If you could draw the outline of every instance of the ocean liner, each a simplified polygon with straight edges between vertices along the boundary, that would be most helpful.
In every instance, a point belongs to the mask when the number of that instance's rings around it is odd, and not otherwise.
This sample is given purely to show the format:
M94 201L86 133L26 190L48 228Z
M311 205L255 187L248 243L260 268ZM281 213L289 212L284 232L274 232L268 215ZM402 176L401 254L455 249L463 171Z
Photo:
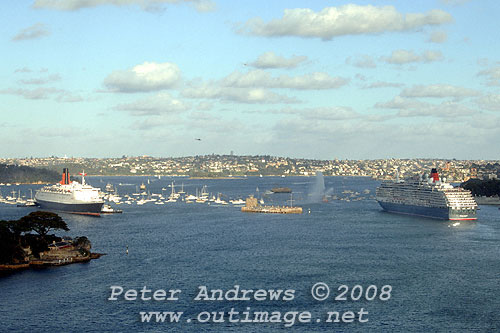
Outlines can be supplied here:
M71 181L68 169L64 168L61 181L57 184L43 187L35 194L35 199L40 208L50 210L63 211L77 214L92 215L99 216L104 203L103 199L99 196L99 189L93 187L85 183L84 173L81 173L82 179L81 184L75 181Z
M432 169L430 178L426 179L422 177L418 180L399 180L399 176L395 181L385 181L376 189L376 198L378 202L385 211L396 213L412 215L449 220L477 220L476 214L477 204L469 191L459 187L454 187L450 184L445 182L445 179L440 180L439 175L436 169Z

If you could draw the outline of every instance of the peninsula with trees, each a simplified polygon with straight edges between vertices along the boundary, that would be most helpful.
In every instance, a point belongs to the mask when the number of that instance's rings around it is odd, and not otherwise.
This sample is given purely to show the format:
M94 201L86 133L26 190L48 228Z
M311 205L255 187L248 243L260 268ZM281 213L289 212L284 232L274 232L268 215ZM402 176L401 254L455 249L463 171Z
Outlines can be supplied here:
M91 252L91 243L86 236L77 237L73 239L68 237L62 238L50 233L57 230L69 231L67 224L60 216L52 212L40 211L35 211L17 220L11 221L0 221L0 273L33 267L57 266L90 261L90 260L99 258L102 254Z
M0 183L53 183L60 179L60 174L54 170L50 170L42 168L10 164L0 164Z

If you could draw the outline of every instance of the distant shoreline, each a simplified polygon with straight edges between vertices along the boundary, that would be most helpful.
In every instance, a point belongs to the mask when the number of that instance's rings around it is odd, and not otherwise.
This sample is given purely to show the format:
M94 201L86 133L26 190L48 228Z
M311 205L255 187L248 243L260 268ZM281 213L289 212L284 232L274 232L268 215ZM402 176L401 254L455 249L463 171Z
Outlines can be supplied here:
M243 180L249 178L256 178L277 177L282 178L297 177L316 177L313 173L312 175L288 175L285 177L280 176L282 175L262 175L262 177L257 175L239 176L235 176L231 177L227 176L216 176L212 177L208 176L193 176L165 175L161 175L161 177L165 177L167 178L172 177L190 179L199 180L203 180L205 179L210 180L225 179ZM4 182L2 186L7 186L8 183L10 186L25 185L50 185L55 183L50 183L38 181L39 182ZM91 178L100 177L148 177L157 178L159 175L90 175L90 174L85 177L93 177ZM324 177L349 177L368 178L372 178L371 176L337 175L332 176L328 175L324 175ZM71 179L77 179L81 176L72 176Z

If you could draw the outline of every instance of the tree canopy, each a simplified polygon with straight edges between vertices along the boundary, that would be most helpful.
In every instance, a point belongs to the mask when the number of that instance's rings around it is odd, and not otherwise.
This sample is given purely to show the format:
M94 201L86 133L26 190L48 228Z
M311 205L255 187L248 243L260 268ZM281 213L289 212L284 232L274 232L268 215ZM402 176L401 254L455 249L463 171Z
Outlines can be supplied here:
M466 182L461 184L461 188L462 187L471 191L473 195L484 196L491 196L500 195L500 180L494 179L490 180L471 179Z
M40 235L41 237L45 237L49 231L54 230L59 230L70 231L66 223L60 216L56 214L51 212L41 211L35 211L23 217L19 221L21 230L26 231L34 231Z
M47 182L51 183L56 181L60 178L59 173L53 170L23 166L14 165L0 164L0 182L17 182L26 183L43 182Z
M36 211L17 220L11 221L0 221L0 264L7 264L24 262L27 254L24 249L30 247L33 256L38 257L39 253L48 249L48 244L54 241L60 241L60 238L53 235L47 235L50 230L62 230L69 231L69 228L62 218L55 213L42 211ZM85 243L86 238L80 240ZM31 234L33 230L37 234Z

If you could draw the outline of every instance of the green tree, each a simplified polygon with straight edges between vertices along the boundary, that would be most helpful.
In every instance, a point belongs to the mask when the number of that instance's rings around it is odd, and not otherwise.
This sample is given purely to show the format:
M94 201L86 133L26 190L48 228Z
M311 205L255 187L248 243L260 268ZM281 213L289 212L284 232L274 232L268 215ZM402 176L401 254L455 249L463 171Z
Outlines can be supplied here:
M64 220L58 215L54 213L50 212L42 211L35 211L26 216L22 217L19 221L22 229L26 231L34 231L39 234L44 239L48 232L52 230L62 230L69 231L68 227Z
M90 250L91 248L91 244L90 240L87 237L83 236L79 236L81 237L76 237L73 241L73 245L78 248L83 248L87 250Z
M22 261L24 258L24 252L20 245L19 235L15 235L17 234L11 230L11 227L15 221L0 221L0 263L7 264L13 263L16 261Z

